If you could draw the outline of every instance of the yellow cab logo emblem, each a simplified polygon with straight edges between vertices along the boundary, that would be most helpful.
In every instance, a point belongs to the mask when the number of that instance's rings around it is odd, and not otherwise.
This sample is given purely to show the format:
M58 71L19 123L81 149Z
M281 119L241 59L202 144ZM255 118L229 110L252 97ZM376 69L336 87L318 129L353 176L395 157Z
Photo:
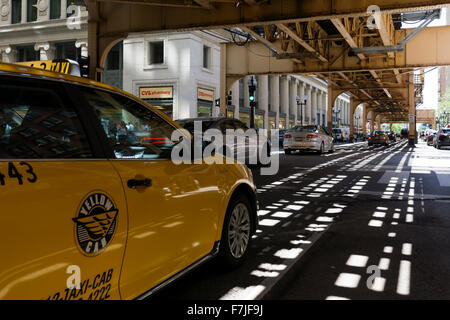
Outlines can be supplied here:
M72 218L76 225L75 228L75 236L78 244L83 253L90 255L95 255L101 252L108 244L112 239L116 228L118 211L114 203L110 197L103 193L92 193L84 199L77 213L77 217Z

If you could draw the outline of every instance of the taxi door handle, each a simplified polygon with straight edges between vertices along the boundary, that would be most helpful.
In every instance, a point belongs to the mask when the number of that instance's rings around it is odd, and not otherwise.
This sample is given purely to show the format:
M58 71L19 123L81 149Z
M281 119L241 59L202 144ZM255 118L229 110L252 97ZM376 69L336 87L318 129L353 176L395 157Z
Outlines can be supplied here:
M131 179L127 181L127 186L132 189L134 189L138 187L150 187L152 184L152 180L147 178L141 180Z

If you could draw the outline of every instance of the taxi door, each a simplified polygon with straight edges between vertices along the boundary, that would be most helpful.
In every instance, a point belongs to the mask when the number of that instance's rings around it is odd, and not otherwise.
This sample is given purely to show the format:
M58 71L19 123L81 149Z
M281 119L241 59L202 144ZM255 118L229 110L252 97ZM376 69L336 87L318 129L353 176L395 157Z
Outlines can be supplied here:
M47 299L56 300L101 299L119 299L119 275L126 242L127 218L127 209L120 177L98 147L98 142L92 134L91 126L83 116L80 106L71 102L68 85L29 77L25 79L1 75L0 83L0 169L0 299Z
M217 184L216 165L204 165L174 164L171 159L171 151L174 144L171 140L171 134L176 128L152 110L125 96L104 91L87 89L80 91L95 111L102 124L105 141L111 146L112 158L111 162L121 176L126 196L129 216L129 229L126 250L120 282L122 298L135 298L212 252L218 232L218 222L221 193Z

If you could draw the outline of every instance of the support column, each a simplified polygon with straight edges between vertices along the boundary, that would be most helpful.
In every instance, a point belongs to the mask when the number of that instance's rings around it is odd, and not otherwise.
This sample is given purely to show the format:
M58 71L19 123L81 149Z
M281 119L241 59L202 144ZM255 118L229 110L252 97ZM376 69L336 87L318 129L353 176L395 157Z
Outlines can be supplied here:
M317 124L317 90L314 86L311 91L312 98L311 101L311 124Z
M61 0L61 19L63 19L67 18L67 0Z
M280 80L281 81L280 86L280 92L281 102L280 109L281 107L281 112L286 114L286 119L285 128L288 129L289 127L289 93L288 80L287 76L282 76Z
M363 140L364 142L366 137L367 131L367 113L368 111L366 105L367 104L363 104L362 108L362 130Z
M308 98L306 102L305 111L305 117L309 119L306 122L305 120L305 124L311 124L311 117L312 97L312 89L310 85L306 85L306 94Z
M325 126L325 123L323 123L323 120L322 120L324 112L325 112L324 107L325 106L324 101L325 92L324 92L321 90L320 89L319 96L319 100L318 98L319 104L319 119L318 123L323 127Z
M331 85L328 85L328 89L327 106L327 124L329 132L332 132L333 126L332 120L333 118L333 110L334 104L337 98L342 92L337 90L334 90Z
M46 60L50 60L54 59L54 52L55 50L53 46L48 42L44 42L40 43L36 43L34 47L35 51L39 51L39 58L41 61Z
M27 0L22 0L21 5L21 24L23 24L27 22Z
M268 130L268 79L268 75L259 75L258 78L258 109L263 110L265 111L264 116L264 124L263 128Z
M16 50L9 46L3 46L5 47L0 47L0 54L2 58L2 62L8 63L12 63L15 62L16 59L15 58Z
M350 140L352 143L354 140L355 133L354 130L354 118L356 109L360 103L360 101L353 98L353 96L351 96L350 99L349 110L349 114Z
M232 100L232 104L234 107L235 108L234 113L234 118L240 119L239 118L239 98L240 94L239 87L239 81L237 81L232 85L231 89L232 95L231 94Z
M300 104L298 112L299 112L300 118L300 124L303 125L305 124L304 120L305 114L305 107L304 103L305 91L305 84L302 82L299 83L299 88L298 93L299 91Z
M293 77L291 78L290 87L290 97L289 101L290 107L290 114L293 114L294 116L294 127L297 123L297 114L298 116L297 107L297 100L296 102L297 94L297 79Z
M280 76L276 75L271 75L270 88L271 95L270 98L270 107L271 111L276 112L275 127L275 129L279 129L280 100L280 91L279 82Z
M410 146L414 147L416 142L416 115L415 96L414 87L413 74L411 73L410 72L409 77L408 93L409 103L409 111L408 109L409 116L408 114L409 120L409 127L408 134L409 146Z

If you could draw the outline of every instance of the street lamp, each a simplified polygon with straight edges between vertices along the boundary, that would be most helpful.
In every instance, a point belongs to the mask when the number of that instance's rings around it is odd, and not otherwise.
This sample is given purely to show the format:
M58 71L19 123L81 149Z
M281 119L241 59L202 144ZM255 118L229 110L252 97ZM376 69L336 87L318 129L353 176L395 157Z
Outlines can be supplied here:
M333 112L335 116L334 118L335 118L336 127L339 128L340 126L339 127L339 122L340 118L339 120L338 115L341 111L341 108L339 107L335 109L337 110L335 111L333 111Z
M308 97L306 94L303 99L303 102L301 102L301 100L299 96L296 97L296 101L298 106L300 106L301 124L301 125L305 124L303 122L303 108L306 104Z

